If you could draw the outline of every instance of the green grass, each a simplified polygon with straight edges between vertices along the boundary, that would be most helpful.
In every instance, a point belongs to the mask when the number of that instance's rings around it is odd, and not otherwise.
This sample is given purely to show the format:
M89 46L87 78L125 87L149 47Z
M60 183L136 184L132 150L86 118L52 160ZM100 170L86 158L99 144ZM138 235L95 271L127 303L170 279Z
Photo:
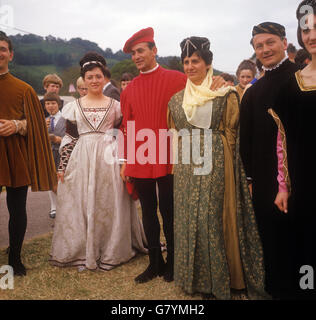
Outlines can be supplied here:
M0 290L0 300L163 300L167 299L176 300L201 300L201 295L190 296L184 293L181 289L176 287L174 282L168 283L159 277L145 284L136 284L133 279L146 268L148 263L148 257L145 255L139 255L127 263L120 266L110 271L86 271L79 272L77 268L60 268L51 266L48 262L52 235L51 233L25 242L23 246L22 259L27 269L27 277L14 277L14 290ZM0 251L0 266L7 264L7 255L4 247Z

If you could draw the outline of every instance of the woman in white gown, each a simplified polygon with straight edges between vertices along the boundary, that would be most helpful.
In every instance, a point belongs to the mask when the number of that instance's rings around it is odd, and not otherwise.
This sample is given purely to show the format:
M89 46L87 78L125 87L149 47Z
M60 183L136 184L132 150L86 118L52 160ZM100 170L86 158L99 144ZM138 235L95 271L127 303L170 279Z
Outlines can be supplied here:
M57 198L58 200L56 218L52 243L50 263L57 266L76 266L94 270L98 269L109 270L129 260L139 252L146 253L146 241L142 225L137 213L135 203L130 197L120 177L120 168L116 159L117 143L109 131L120 122L121 114L119 102L103 95L105 59L96 53L87 53L80 62L82 75L88 88L88 95L68 104L62 109L62 116L71 122L77 125L79 137L63 147L61 162L58 172L59 181Z

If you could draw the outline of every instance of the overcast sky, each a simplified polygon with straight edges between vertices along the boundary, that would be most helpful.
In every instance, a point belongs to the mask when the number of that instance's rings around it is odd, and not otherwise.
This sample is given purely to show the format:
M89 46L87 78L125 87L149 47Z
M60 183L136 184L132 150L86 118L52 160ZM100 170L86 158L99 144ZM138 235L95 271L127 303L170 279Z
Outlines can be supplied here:
M131 35L139 30L150 26L154 28L157 47L159 56L180 55L180 49L179 44L183 38L190 36L204 36L209 38L211 42L211 49L214 54L214 67L223 71L234 72L242 60L251 57L253 50L249 43L253 26L264 21L271 21L281 23L286 27L288 42L292 42L298 47L296 37L296 29L297 25L295 12L300 0L178 0L52 0L0 0L0 28L12 35L20 32L10 28L3 28L4 19L6 14L3 9L6 4L12 8L14 27L42 36L52 35L67 40L77 37L95 42L103 49L109 47L115 52L123 47L125 42Z

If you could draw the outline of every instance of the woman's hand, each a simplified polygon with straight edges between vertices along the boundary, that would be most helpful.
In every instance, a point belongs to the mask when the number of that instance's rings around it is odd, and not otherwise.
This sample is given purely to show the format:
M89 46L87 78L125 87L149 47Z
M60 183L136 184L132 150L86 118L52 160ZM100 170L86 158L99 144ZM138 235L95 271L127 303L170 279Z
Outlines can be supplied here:
M6 120L0 119L0 136L4 136L6 137L12 135L16 133L16 127L15 123L11 120Z
M288 203L289 193L287 192L279 192L276 197L275 202L274 200L275 205L279 208L279 210L285 213L288 213Z
M57 175L58 181L60 181L62 184L64 181L64 172L62 171L58 171Z

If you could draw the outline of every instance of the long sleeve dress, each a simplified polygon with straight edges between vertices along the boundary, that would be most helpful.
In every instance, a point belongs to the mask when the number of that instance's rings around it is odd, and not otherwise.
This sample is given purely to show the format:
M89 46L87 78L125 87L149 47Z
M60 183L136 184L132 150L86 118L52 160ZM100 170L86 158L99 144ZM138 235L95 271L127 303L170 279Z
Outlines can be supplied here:
M179 136L178 147L178 163L174 168L174 185L175 267L174 275L176 284L189 293L199 293L212 294L219 299L230 299L230 289L247 289L249 297L254 299L267 297L264 291L264 280L263 257L261 245L246 179L239 154L238 131L239 116L238 99L235 93L228 93L226 96L214 99L213 106L211 127L212 131L212 171L205 175L195 175L193 170L201 165L195 165L191 158L190 164L181 163L183 153L182 146L183 137ZM187 129L192 140L193 129L199 129L188 123L182 105L184 90L173 96L169 103L169 108L176 130ZM201 145L200 150L204 150L203 129L200 133Z
M79 135L68 161L64 175L64 183L59 182L57 198L57 211L53 237L50 262L57 266L83 266L88 269L98 269L108 270L129 260L139 252L146 253L145 245L146 241L142 225L137 213L136 207L133 201L129 196L121 179L119 163L116 161L117 143L114 137L109 132L121 118L120 105L117 101L111 99L109 104L91 109L82 107L80 99L68 104L63 108L62 115L65 119L77 124ZM62 158L62 162L67 159Z
M315 290L301 290L300 285L300 281L303 276L300 272L301 266L311 266L316 271L316 216L315 214L316 208L314 200L315 196L315 189L314 184L316 176L315 166L311 165L307 165L312 157L312 150L315 144L315 135L314 131L316 112L316 85L312 86L307 86L302 78L301 71L298 71L289 78L287 83L282 88L273 108L269 110L281 133L284 146L283 151L283 167L284 175L290 193L287 216L290 222L290 237L287 245L290 250L291 254L287 269L291 271L287 280L290 286L297 298L316 298Z

